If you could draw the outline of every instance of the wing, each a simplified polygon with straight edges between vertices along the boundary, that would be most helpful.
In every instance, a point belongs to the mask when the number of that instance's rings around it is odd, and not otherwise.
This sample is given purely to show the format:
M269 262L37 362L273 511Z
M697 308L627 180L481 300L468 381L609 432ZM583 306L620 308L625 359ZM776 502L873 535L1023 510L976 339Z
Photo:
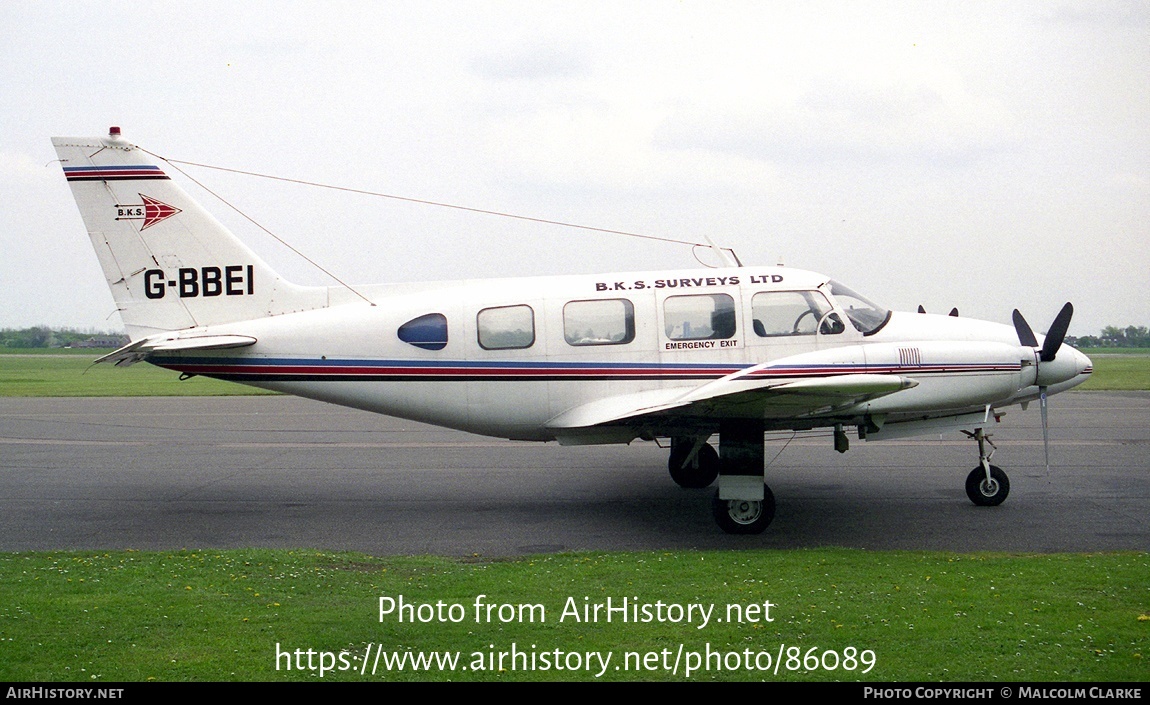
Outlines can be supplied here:
M663 419L710 417L762 418L769 419L804 418L851 407L860 403L917 386L917 381L900 375L867 373L865 364L846 362L814 364L796 364L796 358L751 367L696 387L678 387L603 398L568 410L552 419L546 426L558 432Z

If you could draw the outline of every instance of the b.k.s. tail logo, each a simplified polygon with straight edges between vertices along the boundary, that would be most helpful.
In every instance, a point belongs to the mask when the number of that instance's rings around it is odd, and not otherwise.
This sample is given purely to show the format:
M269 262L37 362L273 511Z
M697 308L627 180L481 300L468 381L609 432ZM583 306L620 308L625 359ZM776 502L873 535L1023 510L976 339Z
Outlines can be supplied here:
M182 210L141 193L139 195L143 202L136 205L127 205L115 204L116 220L143 220L141 231L167 219L181 212Z

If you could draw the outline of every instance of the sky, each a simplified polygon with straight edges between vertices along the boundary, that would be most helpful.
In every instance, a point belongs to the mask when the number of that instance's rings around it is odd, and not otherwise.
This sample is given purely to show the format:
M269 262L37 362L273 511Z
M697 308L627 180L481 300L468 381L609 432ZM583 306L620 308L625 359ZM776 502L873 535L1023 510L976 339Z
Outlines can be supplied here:
M1042 333L1066 300L1076 305L1071 335L1095 334L1105 325L1150 325L1150 3L1136 1L1060 2L130 2L0 3L0 328L43 324L116 331L121 324L48 138L100 135L116 124L126 139L164 157L533 217L732 247L745 264L787 265L828 274L888 308L948 312L1007 323L1015 307ZM701 267L689 247L181 167L255 220L347 282L366 283ZM181 176L175 179L275 267L301 284L333 282Z

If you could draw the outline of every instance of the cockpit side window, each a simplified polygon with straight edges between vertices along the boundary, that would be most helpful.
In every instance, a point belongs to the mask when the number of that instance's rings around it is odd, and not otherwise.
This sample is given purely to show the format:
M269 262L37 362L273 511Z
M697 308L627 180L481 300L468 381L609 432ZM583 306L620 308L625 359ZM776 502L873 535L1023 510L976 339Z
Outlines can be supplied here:
M760 337L803 336L819 332L825 335L841 333L845 327L823 294L817 291L776 291L756 293L752 300L753 330Z
M878 332L887 322L891 316L891 311L874 303L838 282L831 280L828 284L831 294L846 314L852 325L863 334L868 336Z

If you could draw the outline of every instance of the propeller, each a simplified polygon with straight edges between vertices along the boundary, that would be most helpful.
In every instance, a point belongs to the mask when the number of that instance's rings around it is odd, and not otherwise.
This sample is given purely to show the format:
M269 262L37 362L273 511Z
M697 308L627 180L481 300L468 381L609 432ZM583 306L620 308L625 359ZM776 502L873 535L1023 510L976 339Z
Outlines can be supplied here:
M1021 345L1034 348L1038 347L1037 340L1032 330L1021 313L1018 309L1014 309L1013 314L1013 321Z
M956 306L947 314L952 317L959 317L959 312ZM918 307L917 312L921 314L925 314L927 312L923 305L919 304Z
M1068 329L1073 313L1073 307L1071 303L1067 302L1056 317L1049 330L1043 344L1040 358L1042 362L1050 362L1054 360L1058 351L1062 344Z
M1073 313L1073 305L1067 301L1052 323L1044 340L1041 350L1037 350L1037 366L1035 382L1039 387L1039 395L1046 467L1049 473L1049 448L1047 391L1050 384L1068 380L1077 372L1073 365L1051 365L1055 360L1065 338ZM1038 349L1037 338L1019 310L1014 309L1012 318L1020 344L1026 347ZM1073 370L1070 375L1065 374L1069 370Z

